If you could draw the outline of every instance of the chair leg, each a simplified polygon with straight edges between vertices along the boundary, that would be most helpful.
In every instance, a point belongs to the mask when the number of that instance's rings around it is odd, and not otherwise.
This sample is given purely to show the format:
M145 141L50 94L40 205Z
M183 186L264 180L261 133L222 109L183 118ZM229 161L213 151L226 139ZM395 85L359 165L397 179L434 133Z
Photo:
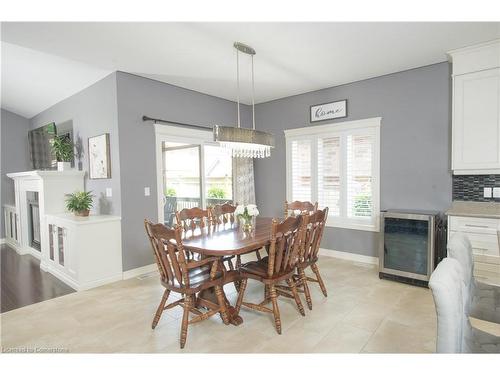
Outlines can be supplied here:
M240 283L240 287L236 305L235 308L235 314L233 315L239 315L240 310L243 299L244 293L247 285L248 279L242 279Z
M307 305L308 305L309 310L312 310L312 301L309 288L306 276L304 270L305 269L299 268L299 275L301 283L303 287Z
M321 289L325 297L327 297L327 292L326 287L323 281L319 272L318 266L316 264L312 264L311 267L312 270L315 274Z
M220 309L220 314L225 325L229 325L229 319L227 315L226 305L223 292L221 286L216 286L215 288L215 292Z
M180 345L181 349L183 349L185 345L187 337L188 325L189 316L189 312L192 306L192 296L186 294L184 304L184 309L181 327L180 341Z
M238 270L241 266L241 256L237 254L235 264L235 269ZM240 290L241 285L241 281L238 280L234 281L235 290L239 292Z
M300 313L303 316L305 316L305 313L304 308L302 304L294 281L293 282L293 278L291 278L286 281L289 287L291 288L292 292L294 298Z
M162 298L155 314L152 324L152 329L155 329L159 321L164 310L165 305L170 293L170 290L165 290L163 294Z
M230 271L234 271L235 269L235 268L231 259L227 259L227 261L228 267ZM239 281L234 281L233 283L235 287L236 291L239 291Z
M277 293L274 285L270 285L270 297L272 302L274 319L275 319L275 327L278 334L281 334L281 325L280 314L278 305L277 300Z
M260 261L261 260L260 249L256 251L256 256L258 261Z

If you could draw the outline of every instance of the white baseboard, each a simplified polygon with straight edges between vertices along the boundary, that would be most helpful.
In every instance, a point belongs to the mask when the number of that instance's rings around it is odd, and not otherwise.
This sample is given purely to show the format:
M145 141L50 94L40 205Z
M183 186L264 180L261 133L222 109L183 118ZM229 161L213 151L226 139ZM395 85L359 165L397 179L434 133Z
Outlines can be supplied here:
M6 242L5 238L0 238L0 245L7 243Z
M319 255L321 255L329 257L333 257L346 260L377 265L380 263L378 257L367 256L359 254L333 250L328 249L320 248Z
M69 277L65 274L57 269L53 268L50 264L48 264L42 260L40 264L40 269L45 272L47 272L51 274L72 288L77 291L79 290L79 285L73 279Z
M123 280L125 280L133 278L140 276L144 274L150 273L158 270L156 262L148 265L136 268L126 271L123 272Z
M104 285L123 280L122 279L122 275L120 272L119 274L90 282L79 284L77 290L80 291L91 289Z
M40 265L41 270L50 273L69 286L77 291L82 291L91 289L107 284L122 280L122 275L123 274L119 273L115 275L85 283L79 283L75 280L59 270L46 263L42 261Z
M21 247L21 245L9 238L4 238L4 243L16 251L19 255L23 255L28 253L26 250Z

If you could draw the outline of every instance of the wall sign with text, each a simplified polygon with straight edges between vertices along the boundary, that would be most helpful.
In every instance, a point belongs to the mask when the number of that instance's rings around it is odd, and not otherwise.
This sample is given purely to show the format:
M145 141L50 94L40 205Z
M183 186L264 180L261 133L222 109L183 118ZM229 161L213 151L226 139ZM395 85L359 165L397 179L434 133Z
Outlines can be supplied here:
M310 107L310 123L315 122L333 119L347 117L347 99L338 101L315 105Z

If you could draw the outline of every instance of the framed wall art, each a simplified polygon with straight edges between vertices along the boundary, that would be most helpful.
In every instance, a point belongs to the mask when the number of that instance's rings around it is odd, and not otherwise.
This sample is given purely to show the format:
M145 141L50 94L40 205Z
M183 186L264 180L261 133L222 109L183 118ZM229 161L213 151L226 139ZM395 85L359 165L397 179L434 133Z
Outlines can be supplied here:
M104 134L88 138L89 171L89 179L106 179L111 178L110 144L109 139L109 132Z
M347 117L347 99L343 100L310 106L310 123L316 122L339 118Z

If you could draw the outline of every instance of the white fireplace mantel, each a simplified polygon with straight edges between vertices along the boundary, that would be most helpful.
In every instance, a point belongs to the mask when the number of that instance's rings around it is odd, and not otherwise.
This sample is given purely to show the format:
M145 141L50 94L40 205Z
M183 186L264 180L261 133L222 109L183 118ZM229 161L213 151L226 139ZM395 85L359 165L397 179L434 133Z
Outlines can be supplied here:
M8 177L14 179L20 179L24 178L31 179L36 178L34 179L53 178L63 178L73 176L78 176L83 177L86 172L77 170L60 171L50 170L33 170L29 171L10 173L7 174Z
M26 172L8 173L7 176L14 180L15 198L15 207L18 219L17 226L19 229L18 241L19 245L16 250L21 254L28 253L42 260L48 256L48 240L46 230L41 230L41 251L36 250L30 246L29 235L29 216L27 198L27 192L37 192L38 196L40 223L40 228L46 228L45 215L50 214L57 214L65 212L65 203L66 195L78 191L84 191L84 171L73 170L65 171L48 171L35 170Z

